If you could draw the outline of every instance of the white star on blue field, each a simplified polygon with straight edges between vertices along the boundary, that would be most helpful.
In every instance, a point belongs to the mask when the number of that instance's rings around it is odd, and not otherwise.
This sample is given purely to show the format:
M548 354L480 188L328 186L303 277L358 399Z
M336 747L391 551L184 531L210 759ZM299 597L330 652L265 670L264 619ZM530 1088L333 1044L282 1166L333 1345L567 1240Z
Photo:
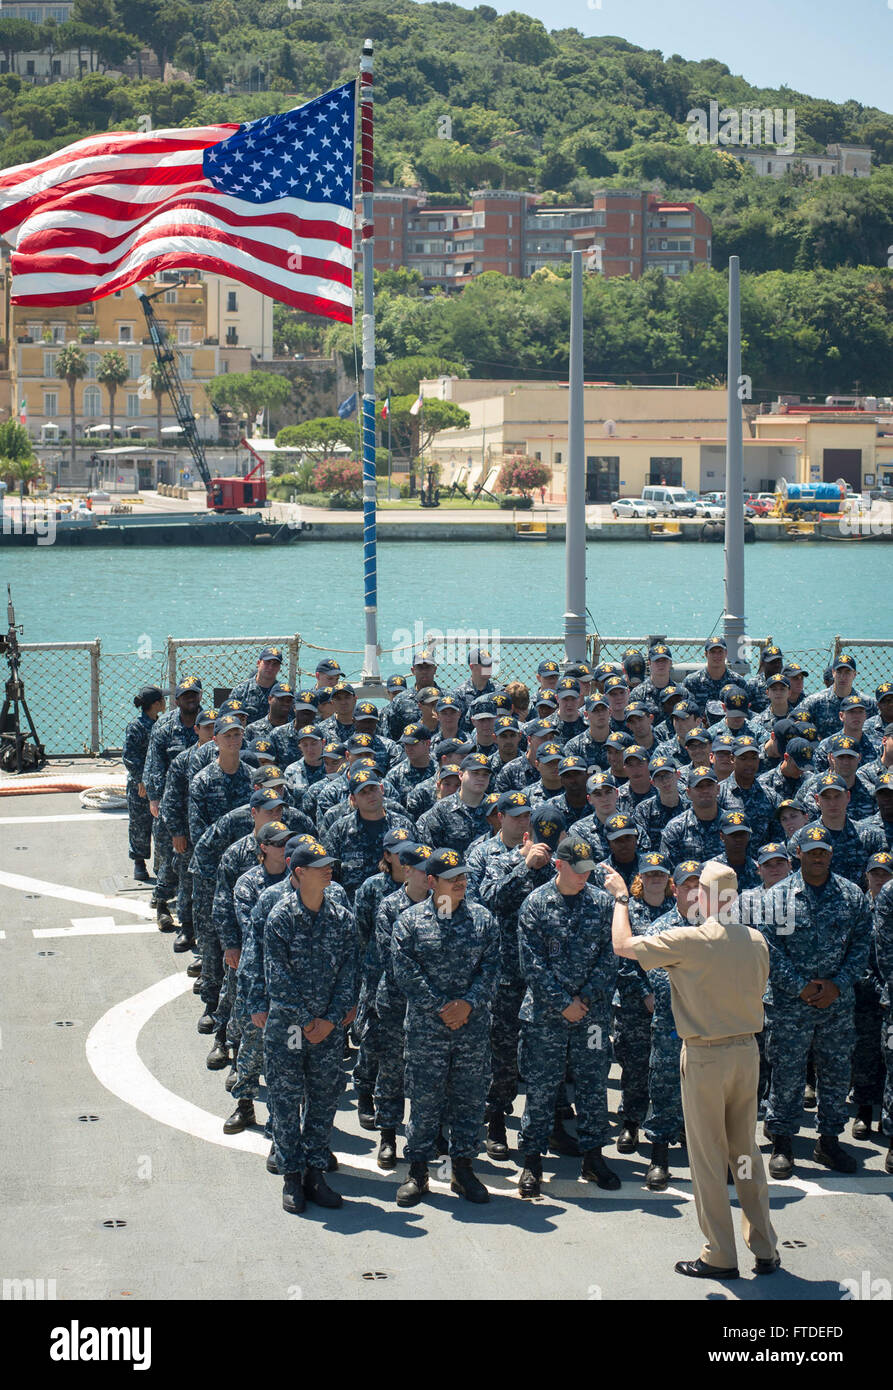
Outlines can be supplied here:
M354 82L329 91L292 111L243 124L233 136L203 151L203 173L221 191L247 201L266 203L289 197L336 204L350 209L353 202L354 134Z

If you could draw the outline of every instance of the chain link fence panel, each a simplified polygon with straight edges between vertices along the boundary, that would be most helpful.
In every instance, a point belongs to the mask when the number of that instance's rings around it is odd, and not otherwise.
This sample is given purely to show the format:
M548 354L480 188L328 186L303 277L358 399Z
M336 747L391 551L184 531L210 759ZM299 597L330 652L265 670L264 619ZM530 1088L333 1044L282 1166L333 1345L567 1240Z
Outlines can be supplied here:
M835 640L832 653L834 660L843 653L855 656L857 672L854 688L873 698L876 687L887 681L893 681L893 641L888 640L856 639L846 638L838 636Z
M97 674L100 664L100 644L96 642L50 644L22 644L20 670L25 692L25 699L40 741L49 755L82 754L98 751L100 737L98 686Z

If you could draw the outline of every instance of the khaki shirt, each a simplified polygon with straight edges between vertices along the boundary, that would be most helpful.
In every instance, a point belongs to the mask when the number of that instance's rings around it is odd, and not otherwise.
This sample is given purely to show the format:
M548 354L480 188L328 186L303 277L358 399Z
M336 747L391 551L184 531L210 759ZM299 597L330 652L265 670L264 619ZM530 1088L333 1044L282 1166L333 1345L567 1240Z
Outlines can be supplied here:
M763 997L769 973L769 952L761 932L739 923L724 925L712 917L701 925L670 928L656 935L634 937L626 944L636 960L646 971L660 967L667 969L677 1033L683 1039L713 1039L759 1032L763 1025Z

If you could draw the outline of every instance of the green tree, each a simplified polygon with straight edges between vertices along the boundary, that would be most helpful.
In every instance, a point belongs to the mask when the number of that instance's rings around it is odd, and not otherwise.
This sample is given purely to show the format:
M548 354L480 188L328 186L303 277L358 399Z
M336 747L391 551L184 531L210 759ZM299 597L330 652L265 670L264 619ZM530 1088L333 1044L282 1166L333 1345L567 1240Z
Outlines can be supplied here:
M40 32L38 26L28 21L15 18L0 18L0 49L6 57L10 72L15 72L15 58L16 54L37 49L40 41Z
M288 426L279 431L276 437L277 447L299 448L309 456L320 459L328 457L338 445L355 447L357 435L355 423L336 417L317 417L294 426Z
M77 426L75 393L76 383L87 375L88 365L85 357L80 348L74 345L66 345L56 358L55 367L57 377L66 381L70 392L70 427L71 469L73 478L76 462L76 438Z
M17 421L11 419L0 424L0 475L10 489L23 481L27 486L39 476L40 469L34 457L33 448L27 429Z
M110 444L114 444L115 399L118 387L124 384L129 378L129 370L126 362L120 352L114 350L104 353L101 358L97 372L97 380L106 386L109 396L109 406Z
M164 375L158 363L153 361L149 374L152 393L155 399L156 409L156 429L158 444L162 444L162 414L163 404L167 391Z
M274 411L288 402L291 396L291 382L286 378L271 372L253 371L249 373L229 373L218 376L210 381L205 388L209 398L216 407L227 405L238 408L249 417L249 427L261 410Z

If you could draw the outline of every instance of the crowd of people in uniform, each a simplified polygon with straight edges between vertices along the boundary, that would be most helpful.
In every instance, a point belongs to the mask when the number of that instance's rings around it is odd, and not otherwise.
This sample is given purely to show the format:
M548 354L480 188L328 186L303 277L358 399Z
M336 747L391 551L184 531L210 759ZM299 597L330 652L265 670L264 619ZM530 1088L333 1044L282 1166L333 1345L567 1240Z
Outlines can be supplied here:
M284 1210L339 1206L331 1132L350 1071L360 1126L378 1132L377 1165L395 1170L401 1126L408 1172L395 1201L409 1207L425 1196L430 1162L448 1154L452 1189L474 1204L490 1199L473 1166L482 1149L497 1164L511 1158L505 1120L524 1091L518 1146L521 1196L539 1196L545 1152L579 1158L582 1177L609 1191L622 1185L603 1155L606 1144L627 1155L649 1141L646 1187L663 1191L671 1179L669 1149L686 1141L680 1093L680 1043L665 969L644 969L612 947L613 900L627 898L632 932L650 936L697 920L701 868L714 860L734 871L739 919L764 933L771 961L760 1044L759 1102L773 1177L790 1178L804 1109L816 1108L815 1161L838 1172L854 1172L858 1158L839 1139L870 1140L878 1107L888 1173L893 1167L893 682L859 692L854 657L843 651L809 694L810 672L765 646L755 678L732 669L722 637L705 642L705 665L675 684L672 652L662 642L605 663L541 661L532 682L495 683L490 653L470 650L468 680L453 691L438 685L435 653L418 650L408 676L391 676L381 708L355 689L332 657L319 661L313 688L295 690L282 678L282 650L263 648L255 672L214 709L196 676L177 684L168 713L161 688L141 689L124 742L133 878L151 883L159 928L186 954L202 1008L197 1031L214 1037L206 1066L223 1071L236 1108L222 1126L231 1135L258 1123L254 1106L265 1078L270 1172L282 1175ZM613 1060L619 1065L619 1133L612 1129L607 1081Z

